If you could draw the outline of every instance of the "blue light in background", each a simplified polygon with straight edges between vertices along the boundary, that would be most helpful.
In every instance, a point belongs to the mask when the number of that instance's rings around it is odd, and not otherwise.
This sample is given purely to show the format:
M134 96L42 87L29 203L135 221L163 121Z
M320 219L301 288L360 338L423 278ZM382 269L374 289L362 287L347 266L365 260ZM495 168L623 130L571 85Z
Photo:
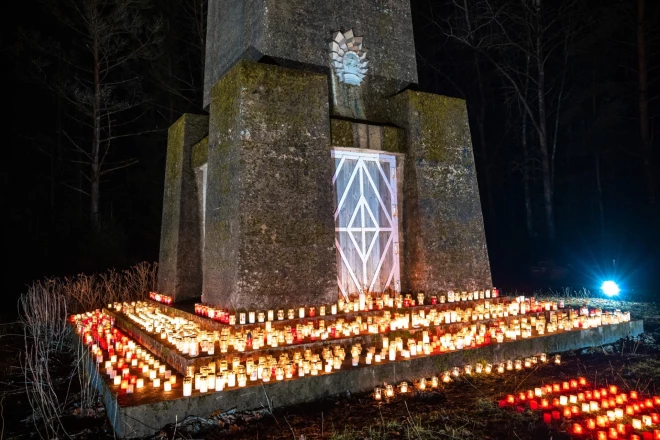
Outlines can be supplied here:
M604 294L608 296L615 296L619 294L620 293L620 289L618 285L614 281L608 280L602 283L601 289Z

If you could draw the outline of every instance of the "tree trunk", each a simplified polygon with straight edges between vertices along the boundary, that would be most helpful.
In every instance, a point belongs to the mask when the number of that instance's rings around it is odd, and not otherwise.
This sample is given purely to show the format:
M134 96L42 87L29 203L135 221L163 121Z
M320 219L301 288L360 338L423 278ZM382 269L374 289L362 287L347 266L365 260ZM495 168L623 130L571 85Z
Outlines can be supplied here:
M479 116L477 119L477 124L479 135L479 140L480 152L482 157L483 171L487 199L488 213L491 217L494 213L494 204L493 200L491 180L485 131L486 105L484 89L482 79L482 75L477 51L473 51L473 59L477 74L477 78L480 97L479 108ZM465 16L466 25L468 32L470 43L473 44L473 38L471 18L469 12L468 0L463 0L463 4Z
M530 184L529 167L529 160L530 162L528 146L527 123L528 114L526 110L522 108L522 126L521 141L523 153L523 178L524 198L525 208L526 228L529 237L535 237L533 225L533 212L532 208ZM526 101L528 99L529 81L529 76L526 75L522 98ZM529 72L529 57L527 57L526 72Z
M547 127L546 121L545 80L545 74L543 62L544 58L544 54L542 49L541 30L543 27L541 7L541 0L537 0L536 5L536 53L538 105L539 144L541 160L545 214L548 240L554 241L556 236L555 229L553 198L552 175L548 146Z
M523 110L522 115L522 128L521 139L523 154L523 176L524 198L525 208L526 228L529 237L535 237L533 226L533 214L531 198L529 168L529 154L527 140L527 112Z
M490 168L489 166L488 153L485 130L486 106L485 95L482 80L482 76L476 51L474 52L474 60L477 72L478 85L480 94L479 112L479 116L477 120L477 124L479 135L479 142L482 159L483 168L487 200L488 212L491 218L495 213Z
M101 132L101 107L100 72L100 65L98 41L95 40L93 48L94 64L94 91L93 114L93 133L91 157L90 188L90 218L92 226L97 232L100 228L100 154Z
M641 150L649 204L655 205L655 185L653 171L648 104L648 73L645 34L646 21L645 23L645 0L637 0L637 44L639 87L639 115Z
M602 192L601 174L600 165L600 155L597 149L594 153L595 167L595 173L598 199L599 215L601 234L601 240L605 239L605 229L604 212Z

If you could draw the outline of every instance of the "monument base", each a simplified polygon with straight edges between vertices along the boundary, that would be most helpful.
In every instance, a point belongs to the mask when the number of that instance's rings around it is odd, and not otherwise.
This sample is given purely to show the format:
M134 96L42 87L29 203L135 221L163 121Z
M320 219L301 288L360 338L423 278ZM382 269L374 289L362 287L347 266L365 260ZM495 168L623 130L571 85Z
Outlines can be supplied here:
M206 417L217 411L235 409L239 411L261 408L276 408L298 404L349 391L353 393L370 391L379 386L435 376L453 367L485 361L491 363L496 363L533 356L539 353L554 353L613 343L622 338L635 337L643 332L643 321L637 320L587 329L578 329L501 343L494 343L475 348L452 351L369 365L350 366L350 362L339 371L315 376L296 377L268 383L247 381L247 386L203 393L195 391L191 397L183 397L181 391L181 375L170 393L163 393L162 388L153 388L148 385L131 394L126 394L105 374L99 373L99 367L91 358L87 366L93 376L93 382L103 399L109 420L118 438L131 438L151 435L165 425L181 421L191 415ZM140 341L127 325L121 329ZM73 332L72 343L81 344L80 338Z

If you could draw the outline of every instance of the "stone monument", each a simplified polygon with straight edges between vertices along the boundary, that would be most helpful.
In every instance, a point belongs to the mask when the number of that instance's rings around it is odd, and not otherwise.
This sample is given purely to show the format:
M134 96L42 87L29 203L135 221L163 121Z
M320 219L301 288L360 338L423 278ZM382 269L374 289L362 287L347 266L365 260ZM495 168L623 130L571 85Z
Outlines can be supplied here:
M350 296L384 291L409 293L488 288L492 285L465 101L412 90L418 80L409 0L285 0L209 0L204 102L208 115L183 115L169 130L160 257L159 290L179 301L202 296L202 301L221 308L259 310L335 303L338 295Z

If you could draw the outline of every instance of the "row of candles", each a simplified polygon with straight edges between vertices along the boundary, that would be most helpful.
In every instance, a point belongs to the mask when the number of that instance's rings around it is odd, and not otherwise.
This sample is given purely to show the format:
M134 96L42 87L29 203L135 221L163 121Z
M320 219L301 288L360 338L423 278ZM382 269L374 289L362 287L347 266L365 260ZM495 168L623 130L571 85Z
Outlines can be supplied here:
M455 350L508 340L532 337L535 331L537 335L575 328L588 328L630 320L629 313L603 313L600 309L581 311L574 310L548 312L549 321L544 314L537 316L533 314L522 316L518 319L477 324L481 320L509 317L508 310L518 310L525 300L490 305L488 301L473 308L439 311L435 309L415 311L411 314L386 311L377 316L357 316L351 319L339 318L327 324L324 320L317 320L277 329L269 320L264 326L251 329L225 327L220 331L208 331L201 328L200 324L181 317L172 317L148 303L140 302L110 304L115 311L121 312L148 332L158 335L181 354L193 357L200 355L215 355L217 343L220 353L241 352L263 348L345 338L367 334L378 335L397 330L422 329L424 335L419 347L412 349L413 355ZM451 333L442 333L441 325L463 323L460 329ZM428 329L431 325L435 326L436 334L429 340ZM531 305L537 306L536 302L530 301Z
M159 302L166 305L171 305L173 302L173 298L170 296L166 295L156 292L150 292L149 294L149 298L154 301Z
M543 422L550 424L554 420L558 421L563 419L572 421L571 434L579 436L592 434L598 439L660 440L660 429L635 434L633 431L660 427L660 413L651 411L660 409L660 396L642 398L639 392L634 390L627 393L621 392L615 384L599 388L585 389L588 385L585 378L581 377L571 380L535 388L514 395L510 394L498 402L500 407L511 406L522 412L524 403L533 411L543 411Z
M271 356L261 357L256 361L248 357L244 363L239 357L234 357L230 362L225 360L211 362L197 371L191 366L187 369L182 388L183 396L191 396L193 389L202 393L210 391L221 391L226 387L245 387L247 383L259 380L265 383L309 375L327 374L341 369L347 354L342 346L331 347L325 346L321 354L314 354L311 349L306 349L303 353L296 351L291 360L288 353L283 353L277 358ZM176 376L162 363L114 327L110 315L97 312L74 316L73 321L79 331L83 336L99 366L104 365L106 372L115 385L121 386L122 391L129 393L144 386L145 377L151 381L151 387L160 388L162 376L164 392L169 392L176 383ZM460 374L476 374L507 371L529 367L538 362L545 362L547 357L545 353L522 360L509 361L494 365L488 364L476 364L473 370L471 365L465 366L463 371L457 367L441 375L441 381L446 382ZM383 349L378 354L373 346L366 351L365 363L372 364L395 359L397 352L408 358L416 345L410 341L405 349L401 338L394 338L391 343L387 337L382 340ZM363 350L361 344L355 344L350 347L351 365L357 366ZM138 374L131 375L130 367L138 369ZM559 355L554 362L559 362ZM137 377L141 373L144 377Z
M120 392L124 394L131 394L149 384L153 388L163 388L164 392L169 393L177 384L177 375L167 368L166 364L160 361L133 340L113 326L112 317L97 310L97 311L72 316L71 321L82 338L83 342L89 347L90 354L95 362L99 371L106 374L113 385L119 387Z
M346 299L342 297L338 297L338 302L329 306L323 305L319 306L318 316L322 316L363 312L375 310L398 309L420 306L491 299L500 297L498 289L486 290L457 293L450 291L445 295L432 295L427 300L425 293L417 293L417 300L413 299L411 294L392 296L386 292L380 296L373 296L369 293L365 294L361 293L355 298ZM288 308L285 316L285 309L262 311L242 311L237 314L231 311L202 303L198 303L194 305L196 314L230 325L243 324L251 324L278 321L300 319L317 316L317 306Z
M374 400L380 401L385 397L389 398L395 396L395 390L402 394L408 393L412 387L420 390L424 390L430 388L437 388L440 383L448 383L460 376L468 376L484 374L487 375L496 372L500 374L510 371L519 371L525 368L530 368L539 363L546 363L551 359L557 365L561 364L561 355L557 354L550 358L544 353L543 353L523 359L509 360L508 361L494 364L480 362L473 365L469 364L462 367L454 367L453 369L445 371L438 376L432 376L430 379L422 378L411 387L406 381L402 382L397 385L385 384L384 388L380 387L376 387L373 394Z

